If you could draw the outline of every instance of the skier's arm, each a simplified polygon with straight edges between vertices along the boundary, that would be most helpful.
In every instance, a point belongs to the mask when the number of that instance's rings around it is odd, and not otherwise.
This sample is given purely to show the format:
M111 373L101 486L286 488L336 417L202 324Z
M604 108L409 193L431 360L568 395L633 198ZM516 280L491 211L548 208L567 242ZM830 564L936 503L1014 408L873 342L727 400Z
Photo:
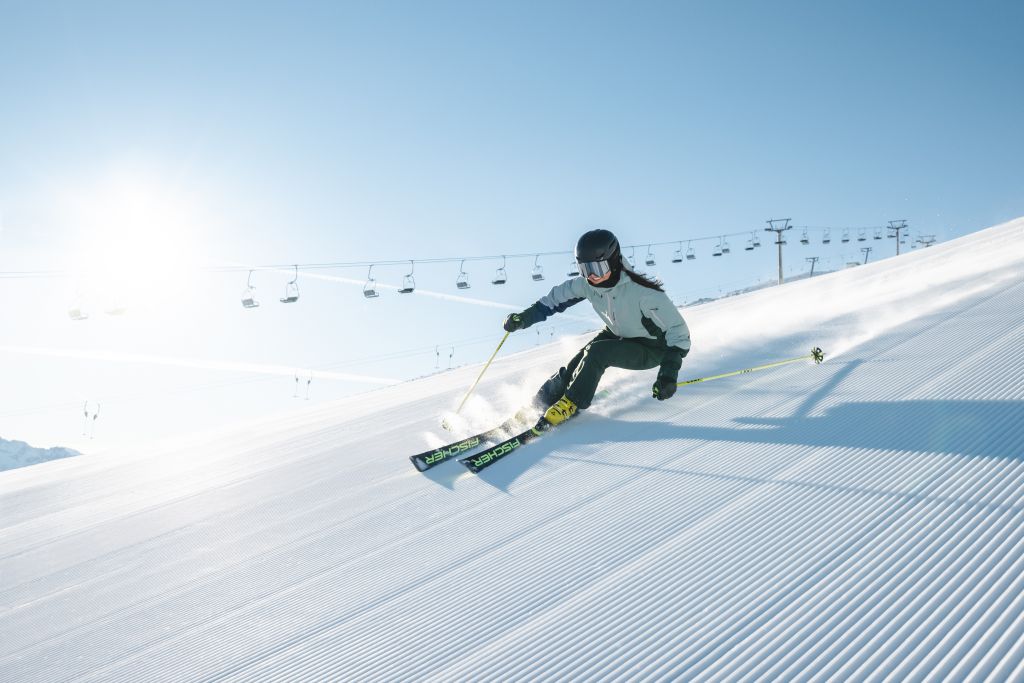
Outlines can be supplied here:
M664 332L668 350L663 358L657 379L664 385L675 384L678 380L678 373L683 359L689 352L691 344L688 326L676 307L664 293L648 297L641 300L641 312Z
M555 313L561 312L585 299L584 280L580 276L566 281L552 288L550 292L521 313L509 315L506 319L505 328L508 332L517 329L525 329L535 324L543 321Z

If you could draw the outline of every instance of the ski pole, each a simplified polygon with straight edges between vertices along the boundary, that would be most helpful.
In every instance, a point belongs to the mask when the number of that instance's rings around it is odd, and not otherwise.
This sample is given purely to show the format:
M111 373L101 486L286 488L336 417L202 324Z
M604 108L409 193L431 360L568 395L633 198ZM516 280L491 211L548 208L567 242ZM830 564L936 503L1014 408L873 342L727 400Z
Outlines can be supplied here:
M505 342L511 332L506 332L499 344L462 400L455 412L457 416L474 390L487 369L496 356L498 352ZM445 421L441 424L448 430L449 426Z
M813 359L816 364L820 364L824 359L824 354L819 347L813 347L810 354L795 358L775 362L750 368L730 372L713 376L689 380L677 383L677 386L681 386L719 379L737 375L771 368L810 359Z

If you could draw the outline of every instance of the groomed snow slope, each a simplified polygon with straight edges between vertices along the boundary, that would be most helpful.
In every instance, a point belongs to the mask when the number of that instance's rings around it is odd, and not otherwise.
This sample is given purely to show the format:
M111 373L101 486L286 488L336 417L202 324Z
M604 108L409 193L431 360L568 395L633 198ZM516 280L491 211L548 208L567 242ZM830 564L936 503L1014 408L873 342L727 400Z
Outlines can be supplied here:
M665 404L649 398L654 373L608 373L612 395L570 424L473 477L455 462L418 474L405 456L442 442L437 416L457 403L480 367L462 369L263 423L157 447L64 460L0 474L0 681L264 681L809 680L1024 679L1024 220L1017 220L932 249L683 311L695 340L680 379L713 374L824 349L829 359L685 387ZM584 340L579 337L496 361L468 408L475 427L505 415Z

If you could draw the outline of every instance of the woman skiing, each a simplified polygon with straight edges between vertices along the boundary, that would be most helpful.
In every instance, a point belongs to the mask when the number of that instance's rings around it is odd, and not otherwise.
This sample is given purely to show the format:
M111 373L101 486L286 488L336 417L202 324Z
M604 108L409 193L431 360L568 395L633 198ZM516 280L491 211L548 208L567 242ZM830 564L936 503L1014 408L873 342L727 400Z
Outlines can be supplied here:
M575 277L553 288L550 292L524 311L507 316L503 328L509 332L527 328L586 299L607 326L542 385L534 399L535 406L545 410L544 419L552 425L557 425L590 406L601 377L608 367L642 370L660 367L652 392L659 401L669 398L676 392L679 368L690 347L689 330L678 310L658 283L631 270L623 264L618 239L609 230L597 229L584 233L577 242L575 255L582 277Z

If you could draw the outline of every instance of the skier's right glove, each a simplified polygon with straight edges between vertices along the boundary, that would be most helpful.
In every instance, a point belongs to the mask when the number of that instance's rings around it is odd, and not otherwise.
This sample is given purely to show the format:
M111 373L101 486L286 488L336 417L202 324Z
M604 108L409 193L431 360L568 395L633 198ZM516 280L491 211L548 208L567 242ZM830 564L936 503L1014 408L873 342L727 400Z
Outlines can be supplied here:
M503 326L504 330L511 333L517 330L525 328L525 322L521 314L517 313L513 313L506 316Z

